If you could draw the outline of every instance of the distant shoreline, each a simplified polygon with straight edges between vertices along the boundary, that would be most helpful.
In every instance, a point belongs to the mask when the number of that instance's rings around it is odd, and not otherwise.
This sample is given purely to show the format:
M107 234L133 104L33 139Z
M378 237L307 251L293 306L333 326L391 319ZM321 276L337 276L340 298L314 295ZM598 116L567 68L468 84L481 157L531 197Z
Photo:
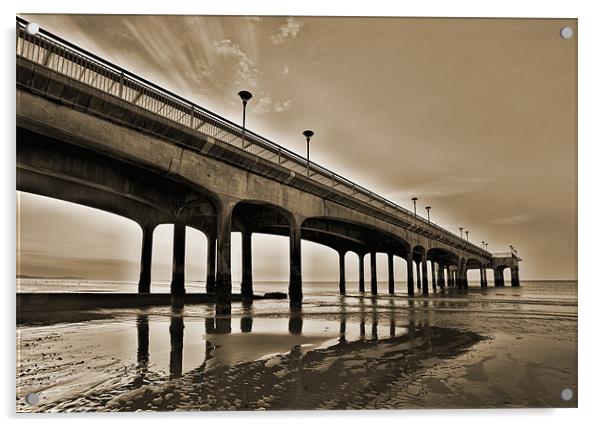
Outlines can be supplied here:
M52 280L74 280L94 282L123 283L137 283L137 280L102 279L91 279L79 277L66 276L62 277L50 277L27 275L16 275L16 279L29 279ZM521 283L536 282L578 282L578 279L521 279ZM256 280L255 283L288 283L288 280ZM331 283L338 284L338 280L331 280L327 281L304 281L304 283ZM205 280L187 280L186 283L205 283ZM157 280L156 283L167 282L171 281L167 279L165 280ZM407 283L403 280L396 280L395 283ZM353 283L357 282L357 280L349 280L349 282ZM470 282L478 282L478 280L470 280ZM233 280L233 282L237 283L241 280Z

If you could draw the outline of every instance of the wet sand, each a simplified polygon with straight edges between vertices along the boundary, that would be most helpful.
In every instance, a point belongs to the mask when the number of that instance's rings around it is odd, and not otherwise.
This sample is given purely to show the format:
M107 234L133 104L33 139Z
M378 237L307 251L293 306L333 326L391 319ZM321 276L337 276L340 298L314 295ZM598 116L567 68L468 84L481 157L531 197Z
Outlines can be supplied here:
M577 403L577 328L576 305L564 299L531 298L526 290L490 289L462 295L451 290L428 298L340 296L308 296L301 311L290 312L287 301L256 301L251 308L236 304L230 317L215 317L210 305L194 305L174 314L167 306L144 309L106 309L72 314L68 322L19 325L18 330L17 410L25 412L175 410L353 409L551 407L575 407ZM39 405L29 406L23 399L28 392L38 392L41 398ZM570 402L562 400L559 393L568 386L576 394Z

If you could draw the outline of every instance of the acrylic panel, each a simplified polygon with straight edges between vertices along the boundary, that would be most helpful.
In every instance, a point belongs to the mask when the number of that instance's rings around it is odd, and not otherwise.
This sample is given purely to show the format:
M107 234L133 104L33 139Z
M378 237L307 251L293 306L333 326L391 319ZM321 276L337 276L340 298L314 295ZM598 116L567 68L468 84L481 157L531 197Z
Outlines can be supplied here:
M569 19L100 15L23 14L16 19L17 370L16 411L25 412L515 408L577 407L577 112L577 19Z

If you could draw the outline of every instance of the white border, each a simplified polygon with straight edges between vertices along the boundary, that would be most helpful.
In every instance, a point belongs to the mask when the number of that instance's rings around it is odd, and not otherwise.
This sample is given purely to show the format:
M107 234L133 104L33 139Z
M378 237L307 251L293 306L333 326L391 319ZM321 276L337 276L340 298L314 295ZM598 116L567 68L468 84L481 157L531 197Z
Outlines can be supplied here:
M2 415L8 425L80 423L84 421L89 425L103 425L109 421L105 416L68 415L58 416L14 415L15 353L14 313L15 241L14 140L15 136L14 81L14 15L19 12L56 13L207 14L256 15L314 15L499 17L578 18L579 58L579 326L579 410L407 411L376 411L253 413L146 414L143 419L144 424L163 426L170 418L179 423L241 424L255 426L291 424L298 425L309 422L332 423L335 418L351 425L359 425L371 422L435 424L440 426L459 421L465 426L505 426L518 421L562 426L598 423L600 416L596 410L601 393L598 386L600 358L598 339L600 322L600 275L595 275L597 241L601 241L600 228L595 221L602 210L600 200L600 156L602 109L599 105L602 94L600 88L602 40L602 17L595 1L548 1L506 0L497 2L460 0L450 1L395 2L382 0L357 1L287 0L190 1L172 0L152 3L120 0L104 0L97 2L59 0L23 0L10 4L2 3L3 64L0 68L3 99L1 121L4 137L2 143L2 231L4 243L1 257L4 289L3 302L5 325L2 329L3 344L1 353L3 362L1 393ZM112 423L132 422L138 414L109 415Z

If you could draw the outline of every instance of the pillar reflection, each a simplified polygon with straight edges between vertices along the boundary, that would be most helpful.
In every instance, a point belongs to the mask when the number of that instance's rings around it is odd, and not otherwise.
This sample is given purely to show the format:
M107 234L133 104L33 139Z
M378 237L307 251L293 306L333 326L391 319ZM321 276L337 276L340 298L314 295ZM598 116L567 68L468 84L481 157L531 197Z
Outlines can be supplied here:
M174 313L171 318L169 330L170 332L170 376L172 378L179 378L182 374L183 343L184 333L184 320L182 315Z
M252 332L253 321L252 312L252 304L243 304L243 315L240 321L240 329L242 333L248 333Z
M137 360L136 371L137 375L134 381L134 386L140 387L144 382L145 376L148 371L149 355L149 322L148 315L144 314L139 314L136 321L137 331Z
M303 322L301 310L296 308L290 310L290 315L288 325L288 330L290 334L295 335L301 335L302 333Z

